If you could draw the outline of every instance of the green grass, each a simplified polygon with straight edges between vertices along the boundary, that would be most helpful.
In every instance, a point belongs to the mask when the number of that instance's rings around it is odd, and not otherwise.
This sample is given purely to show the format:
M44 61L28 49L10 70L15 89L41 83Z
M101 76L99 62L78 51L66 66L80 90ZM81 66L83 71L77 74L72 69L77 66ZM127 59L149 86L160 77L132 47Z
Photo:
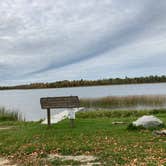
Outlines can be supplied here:
M166 109L154 109L152 110L105 110L91 111L87 111L79 112L76 114L78 118L100 118L98 117L103 118L112 118L119 117L117 118L126 117L139 117L145 115L153 115L151 114L155 115L161 113L161 114L164 113L164 114L166 113Z
M18 121L22 120L22 118L21 114L16 111L14 111L8 110L4 108L0 108L0 121Z
M139 106L156 107L162 107L166 105L166 96L158 95L148 95L150 96L142 95L134 96L119 96L121 97L112 96L100 98L89 98L81 99L80 102L81 106L89 108L108 108L112 109L123 108L127 108Z
M61 161L57 159L50 161L46 160L48 154L51 153L66 155L80 155L85 154L97 156L102 165L137 165L141 164L148 165L162 165L166 164L166 137L156 137L153 135L151 130L145 130L145 129L133 131L127 129L128 124L137 119L137 117L142 115L137 112L127 115L125 111L119 111L118 114L109 112L108 115L105 111L93 112L78 113L75 123L75 128L71 128L68 120L63 121L50 127L43 125L38 122L31 122L1 121L0 126L16 126L10 130L0 130L0 156L8 156L19 163L23 163L26 165L42 165L46 164L55 165L79 165L79 163L75 161ZM153 110L152 113L166 123L166 113L164 110L156 111ZM112 125L112 121L122 121L128 123L125 125Z

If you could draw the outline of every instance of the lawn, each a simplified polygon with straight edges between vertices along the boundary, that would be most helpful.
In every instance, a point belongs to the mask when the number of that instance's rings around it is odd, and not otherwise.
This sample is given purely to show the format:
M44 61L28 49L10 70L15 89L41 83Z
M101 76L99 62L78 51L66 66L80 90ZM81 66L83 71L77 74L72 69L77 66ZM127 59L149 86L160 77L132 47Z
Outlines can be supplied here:
M128 130L127 127L129 123L136 119L139 115L132 114L127 116L121 116L123 113L116 116L105 114L104 116L102 112L92 112L98 116L90 116L91 113L79 113L75 122L75 127L71 128L67 119L50 127L40 124L40 122L30 122L8 121L0 121L0 127L9 126L13 126L13 128L5 130L0 130L0 156L8 156L8 158L18 163L21 163L25 165L45 165L43 164L52 165L80 165L81 163L77 161L62 161L59 159L48 160L48 154L74 155L91 155L97 157L97 161L102 165L162 165L166 164L166 136L155 136L152 134L152 130ZM155 115L166 123L166 112L162 111L160 112L155 112ZM120 121L127 122L127 124L114 125L111 123L116 121Z

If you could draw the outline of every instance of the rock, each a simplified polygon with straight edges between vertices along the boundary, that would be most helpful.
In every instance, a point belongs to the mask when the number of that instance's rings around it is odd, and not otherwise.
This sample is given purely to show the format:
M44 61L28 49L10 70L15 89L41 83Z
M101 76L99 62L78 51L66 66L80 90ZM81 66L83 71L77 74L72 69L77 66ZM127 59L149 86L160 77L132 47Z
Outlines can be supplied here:
M166 130L157 131L159 130L155 131L154 130L153 134L156 135L166 136Z
M59 122L65 119L70 116L69 111L70 113L71 109L66 109L68 108L64 109L61 109L61 112L54 114L56 115L51 115L51 124L54 124ZM83 107L79 107L81 108L74 108L72 109L74 113L81 111L85 108ZM47 124L47 117L45 120L40 123L44 124Z
M146 128L157 127L163 124L163 122L159 119L152 115L147 115L149 116L146 115L144 116L143 116L138 119L132 123L134 127L135 125L136 127L141 126Z
M129 124L126 122L112 122L113 125L117 125L120 124L118 125L123 124Z
M68 115L68 110L65 110L61 112L56 114L57 115L52 115L50 121L51 119L51 124L57 123L63 120L64 119L66 119ZM47 121L47 117L43 122L42 120L42 124L47 124L48 122Z

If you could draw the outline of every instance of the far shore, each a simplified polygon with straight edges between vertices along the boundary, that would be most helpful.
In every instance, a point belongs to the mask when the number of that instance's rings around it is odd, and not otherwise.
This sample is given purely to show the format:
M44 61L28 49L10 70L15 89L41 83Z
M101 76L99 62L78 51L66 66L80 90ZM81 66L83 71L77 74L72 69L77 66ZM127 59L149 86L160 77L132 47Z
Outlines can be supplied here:
M107 79L91 80L82 80L84 79L78 80L73 80L71 81L67 80L45 83L40 82L36 83L25 84L21 85L6 86L0 86L0 90L22 90L41 89L60 88L68 88L83 87L102 86L108 86L119 85L123 85L142 84L151 84L166 83L166 76L162 75L164 76L155 76L139 77L135 77L131 78L127 77L123 78L111 78Z

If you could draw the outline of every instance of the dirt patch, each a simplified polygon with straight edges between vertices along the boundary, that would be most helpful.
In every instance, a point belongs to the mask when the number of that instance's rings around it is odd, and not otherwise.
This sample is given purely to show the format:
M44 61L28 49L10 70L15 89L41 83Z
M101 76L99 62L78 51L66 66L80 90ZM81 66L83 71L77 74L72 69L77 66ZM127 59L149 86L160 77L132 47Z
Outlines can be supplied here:
M12 129L16 126L0 126L0 130L7 130Z
M0 166L16 166L16 164L11 164L9 160L4 158L0 158Z
M97 158L93 156L87 155L72 156L66 156L55 154L52 154L48 155L49 160L52 160L57 158L62 160L63 161L71 160L75 161L79 161L79 162L83 163L82 166L84 165L89 166L94 165L98 165L102 164L100 162L96 162Z
M82 166L86 166L101 165L101 163L97 161L99 159L95 157L90 155L85 155L73 156L71 155L65 156L57 154L50 154L45 158L38 158L38 155L36 154L31 154L31 155L27 157L27 156L20 159L21 158L12 158L10 159L1 157L0 160L0 166L14 166L23 165L23 162L26 165L50 165L52 161L57 160L61 161L62 162L70 162L75 161L81 163L78 165Z
M0 166L2 166L9 163L10 162L6 159L2 158L0 158Z
M97 158L93 156L80 155L78 156L69 156L57 155L59 154L51 155L50 153L49 158L53 159L54 158L58 158L62 160L71 160L83 162L88 162L95 161Z

